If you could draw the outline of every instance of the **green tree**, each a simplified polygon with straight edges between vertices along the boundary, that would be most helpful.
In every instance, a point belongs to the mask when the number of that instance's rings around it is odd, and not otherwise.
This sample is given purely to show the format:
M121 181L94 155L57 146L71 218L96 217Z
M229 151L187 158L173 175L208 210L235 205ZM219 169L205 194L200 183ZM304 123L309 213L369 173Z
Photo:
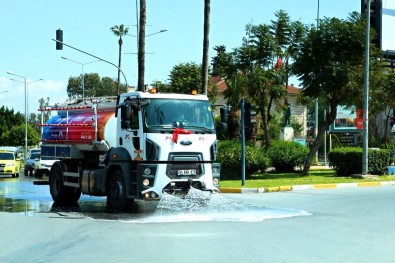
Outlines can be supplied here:
M120 81L121 62L122 52L122 46L123 42L122 37L127 34L129 29L122 24L120 26L116 25L112 27L111 26L111 30L114 34L114 35L118 37L119 51L118 71L117 82L118 87L117 92L118 96L120 93L119 87Z
M161 93L167 92L171 92L171 88L169 84L161 82L162 81L156 80L155 81L154 80L152 84L151 82L151 86L157 88L158 92L163 92Z
M242 97L253 104L257 105L257 110L262 121L262 126L264 133L264 141L266 150L270 147L271 138L270 128L274 107L279 108L285 107L283 99L287 93L286 84L290 74L290 65L300 46L301 39L303 39L305 27L300 22L291 22L288 15L285 11L281 10L275 13L276 20L271 22L271 25L261 24L259 25L247 24L246 29L246 35L242 41L242 45L234 50L233 52L227 53L224 46L217 46L214 48L217 52L216 57L212 60L213 74L218 74L225 79L228 88L224 96L232 106L232 110L238 110L238 103ZM283 58L286 62L286 66L283 66ZM250 136L255 137L253 131Z
M390 121L395 122L395 116L393 110L395 107L395 102L393 98L393 94L395 94L395 71L388 71L384 65L376 70L375 71L374 67L370 73L370 92L369 115L369 119L377 119L382 120L382 114L384 113L385 117L384 124L384 134L382 135L380 123L374 122L369 122L369 144L372 146L379 147L383 144L387 144L389 140L388 131L389 130L385 127L389 127Z
M212 67L212 76L221 76L224 80L228 88L224 92L224 96L228 103L231 107L228 116L227 127L227 134L229 139L236 139L240 138L240 125L239 104L240 100L245 94L245 90L238 84L242 82L242 75L238 73L238 67L235 56L234 52L227 52L225 45L215 46L214 49L217 53L212 59L211 63Z
M43 123L46 123L48 120L51 114L51 112L47 111L40 111L37 113L31 113L29 117L28 124L35 129L38 134L42 133L41 132L41 128L40 123L41 125L41 119L43 115ZM39 100L39 109L41 109L45 108L49 106L49 102L50 98L48 96L45 101L44 97Z
M21 125L14 126L10 129L4 132L1 137L1 141L4 142L4 145L10 145L17 146L24 145L25 143L25 124L19 124ZM29 125L27 126L28 136L28 146L37 145L38 145L39 139L39 134L34 128Z
M302 47L296 58L293 68L294 72L299 78L303 87L302 94L305 98L310 99L320 98L329 106L329 110L314 142L304 165L303 173L307 174L310 168L311 162L321 143L321 138L329 126L336 119L337 109L337 105L354 106L362 103L362 93L364 65L365 33L365 22L356 11L350 15L348 19L344 20L336 18L327 18L320 20L318 29L313 26L302 43Z
M99 74L95 73L84 74L84 78L85 96L88 97L113 96L117 93L118 86L117 82L110 78L106 77L100 78ZM67 89L67 93L69 98L82 98L81 83L82 77L70 77L68 83ZM126 85L120 85L119 88L120 92L126 92L127 90Z
M201 66L193 62L188 63L184 63L174 66L170 73L169 77L170 83L170 91L172 92L186 94L190 94L192 89L197 89L199 94L202 92L201 87Z
M24 115L19 112L15 113L13 109L8 109L8 107L1 106L0 111L0 139L2 135L10 129L10 127L21 125L24 125L25 121ZM1 139L0 145L4 146L8 143L2 140ZM17 145L24 145L24 143L20 144Z

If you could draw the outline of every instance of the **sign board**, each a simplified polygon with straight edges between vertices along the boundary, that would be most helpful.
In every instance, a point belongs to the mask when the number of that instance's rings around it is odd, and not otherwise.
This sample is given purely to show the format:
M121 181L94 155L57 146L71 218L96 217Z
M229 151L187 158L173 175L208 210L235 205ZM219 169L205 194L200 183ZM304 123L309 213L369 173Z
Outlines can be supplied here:
M334 122L330 127L330 132L352 133L359 132L363 132L363 110L361 109L356 109L356 107L352 107L338 106L337 109L337 114L336 118Z
M304 138L293 138L293 141L298 143L304 146L306 146L306 139Z

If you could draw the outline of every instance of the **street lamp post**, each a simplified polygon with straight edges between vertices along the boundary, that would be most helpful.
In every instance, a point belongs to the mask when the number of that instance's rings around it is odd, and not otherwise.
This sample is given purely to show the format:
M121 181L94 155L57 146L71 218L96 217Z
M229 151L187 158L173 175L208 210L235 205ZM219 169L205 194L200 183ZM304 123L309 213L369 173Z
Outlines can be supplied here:
M61 58L78 64L81 65L82 71L82 83L83 99L83 101L85 97L84 90L85 90L84 83L84 65L90 64L96 62L100 61L101 60L90 61L92 62L83 63L67 58L62 56Z
M166 32L169 30L166 29L161 29L160 31L156 32L146 35L145 34L145 38L149 37L150 36ZM138 30L137 31L137 36L135 35L129 34L125 34L129 36L136 37L137 41L137 48L138 52L139 52L140 48L139 50L139 41ZM139 53L124 53L127 54L139 54ZM143 56L145 56L145 54L150 54L146 52L144 52ZM137 6L137 2L136 0L136 4ZM137 82L137 86L138 88L138 84ZM138 28L138 24L137 27ZM139 61L139 58L138 59Z
M149 34L144 37L147 37L161 33L169 31L166 29L161 29L160 31ZM130 34L126 34L124 35L132 36L138 38L138 36Z
M28 157L27 156L28 148L28 142L27 121L27 117L28 119L27 112L27 87L28 83L27 82L26 77L19 75L16 74L9 71L7 71L7 74L15 76L23 79L25 81L19 81L24 83L25 101L25 137L25 141L24 158ZM34 80L33 82L35 82Z
M26 94L27 100L26 98L27 103L26 101L27 109L27 116L31 115L29 113L29 94L28 96L29 92L28 93L29 89L29 85L35 82L41 81L43 80L41 77L40 79L26 83L27 91L26 89ZM24 81L17 80L12 78L10 78L10 80L18 82L24 83Z

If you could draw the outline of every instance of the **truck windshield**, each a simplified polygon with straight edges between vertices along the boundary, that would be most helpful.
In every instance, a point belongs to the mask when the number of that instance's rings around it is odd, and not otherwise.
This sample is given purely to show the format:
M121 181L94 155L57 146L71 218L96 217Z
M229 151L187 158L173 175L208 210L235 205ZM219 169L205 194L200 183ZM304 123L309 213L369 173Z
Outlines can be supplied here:
M192 129L200 129L211 132L214 128L213 115L209 101L195 100L159 99L151 99L149 104L144 107L145 125L146 128L171 128L180 127Z

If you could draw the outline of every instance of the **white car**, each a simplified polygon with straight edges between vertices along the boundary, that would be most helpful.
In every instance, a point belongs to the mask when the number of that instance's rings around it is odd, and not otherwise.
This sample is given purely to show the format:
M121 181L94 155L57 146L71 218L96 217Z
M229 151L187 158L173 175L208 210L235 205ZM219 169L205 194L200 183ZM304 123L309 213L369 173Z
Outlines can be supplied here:
M35 175L36 177L40 177L44 175L45 174L49 176L49 173L52 166L54 162L58 161L58 159L54 159L49 157L41 157L40 159L36 161L35 166Z

